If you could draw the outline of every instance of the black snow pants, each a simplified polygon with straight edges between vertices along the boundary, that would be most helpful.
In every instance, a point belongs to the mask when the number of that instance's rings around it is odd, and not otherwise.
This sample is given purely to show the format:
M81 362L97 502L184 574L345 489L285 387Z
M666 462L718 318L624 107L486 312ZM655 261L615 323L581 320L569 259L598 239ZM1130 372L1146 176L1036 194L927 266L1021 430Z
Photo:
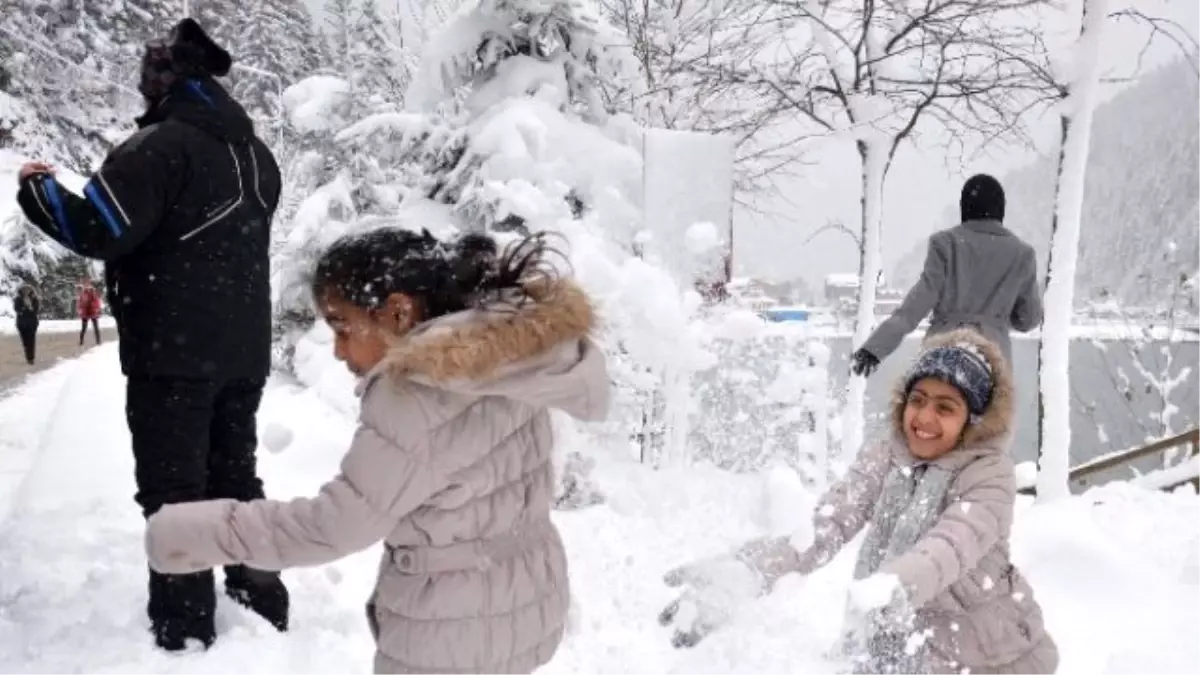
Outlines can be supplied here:
M224 498L246 501L265 496L256 468L256 416L265 383L263 379L224 381L180 378L132 377L128 380L126 410L135 459L136 499L147 519L166 504ZM184 575L165 575L150 571L148 613L159 645L167 649L183 649L185 638L194 638L210 645L215 638L214 617L216 603L213 571ZM226 588L242 584L253 571L240 566L226 568ZM278 575L273 575L273 584L280 586Z
M32 320L18 319L16 325L24 351L24 355L27 363L31 365L35 363L36 357L36 337L39 323L36 319Z
M101 344L101 334L97 318L81 318L81 328L79 340L79 344L81 347L84 343L89 322L90 322L94 330L95 342L96 345Z

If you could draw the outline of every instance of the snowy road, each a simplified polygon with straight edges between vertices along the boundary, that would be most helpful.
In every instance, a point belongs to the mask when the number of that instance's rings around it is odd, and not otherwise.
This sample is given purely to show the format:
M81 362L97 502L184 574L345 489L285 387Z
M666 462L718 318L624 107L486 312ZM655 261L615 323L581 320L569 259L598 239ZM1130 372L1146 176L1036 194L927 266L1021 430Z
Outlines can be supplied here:
M132 499L134 488L115 345L34 377L0 404L0 510L0 672L369 672L372 648L361 608L375 573L376 548L326 567L285 572L294 599L293 632L282 636L240 608L222 601L218 613L219 643L208 653L171 656L153 649L144 618L145 582L141 517ZM852 549L806 581L787 579L775 594L745 609L733 624L692 651L674 651L654 617L671 595L658 581L663 571L682 560L715 552L762 531L765 519L763 480L703 469L658 472L602 458L597 478L610 500L603 506L557 516L570 554L575 606L568 642L544 672L829 672L838 667L821 656L837 635L842 599L852 561ZM1200 607L1194 601L1200 589L1200 500L1193 496L1165 495L1118 485L1048 506L1022 504L1013 541L1014 558L1032 580L1063 653L1061 673L1197 672L1200 668ZM259 422L292 430L292 443L259 454L268 492L277 498L311 493L333 473L354 423L311 392L273 380Z
M89 333L87 341L82 349L78 345L78 323L70 321L71 329L56 323L48 326L48 330L39 330L36 362L32 367L26 364L22 345L17 334L4 332L0 326L0 394L32 373L39 372L55 365L64 359L73 358L92 346L93 335ZM116 336L115 329L105 328L102 333L104 341L114 341Z

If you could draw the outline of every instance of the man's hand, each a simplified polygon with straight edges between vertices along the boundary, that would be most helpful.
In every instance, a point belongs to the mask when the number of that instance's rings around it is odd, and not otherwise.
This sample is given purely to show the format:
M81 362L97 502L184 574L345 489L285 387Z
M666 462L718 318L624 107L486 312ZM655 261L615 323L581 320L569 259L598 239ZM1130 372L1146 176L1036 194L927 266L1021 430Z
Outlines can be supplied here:
M870 377L879 366L879 360L872 354L864 349L858 349L852 356L852 365L851 369L854 375L865 377Z
M56 169L50 164L38 161L32 161L24 164L19 171L19 180L24 180L29 177L36 174L48 174L53 175Z

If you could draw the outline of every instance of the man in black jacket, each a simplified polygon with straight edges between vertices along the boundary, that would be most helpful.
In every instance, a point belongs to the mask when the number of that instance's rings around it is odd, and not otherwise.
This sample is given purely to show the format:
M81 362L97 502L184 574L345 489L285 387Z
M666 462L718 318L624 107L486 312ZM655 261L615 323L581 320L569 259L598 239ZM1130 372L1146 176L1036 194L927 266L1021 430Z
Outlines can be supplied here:
M219 498L250 500L265 495L256 471L256 416L270 364L271 319L268 252L271 221L282 189L279 169L269 149L255 135L250 117L213 78L227 75L233 60L190 18L177 24L169 39L147 45L139 88L147 101L147 112L137 120L140 130L112 152L86 186L82 198L63 189L46 163L29 163L20 172L19 202L28 218L40 229L77 254L105 261L110 308L117 322L122 368L127 378L127 416L136 464L137 500L147 518L165 504ZM211 645L214 640L215 591L212 572L177 577L150 572L148 611L157 645L169 650L184 649L189 638ZM278 575L234 566L225 570L226 593L286 631L289 595Z

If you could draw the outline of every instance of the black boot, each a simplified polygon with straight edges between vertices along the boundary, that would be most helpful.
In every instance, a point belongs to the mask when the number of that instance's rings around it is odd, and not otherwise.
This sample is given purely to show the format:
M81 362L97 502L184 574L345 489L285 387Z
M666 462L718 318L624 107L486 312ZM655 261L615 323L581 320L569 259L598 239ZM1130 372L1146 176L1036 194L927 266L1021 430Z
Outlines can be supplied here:
M148 613L156 643L160 648L170 651L180 651L186 649L188 639L199 640L206 649L215 642L215 584L212 570L204 572L185 575L165 575L150 571Z
M225 568L225 591L230 598L264 618L280 632L288 631L289 615L289 593L278 572L270 572L252 569L244 566L231 566Z

